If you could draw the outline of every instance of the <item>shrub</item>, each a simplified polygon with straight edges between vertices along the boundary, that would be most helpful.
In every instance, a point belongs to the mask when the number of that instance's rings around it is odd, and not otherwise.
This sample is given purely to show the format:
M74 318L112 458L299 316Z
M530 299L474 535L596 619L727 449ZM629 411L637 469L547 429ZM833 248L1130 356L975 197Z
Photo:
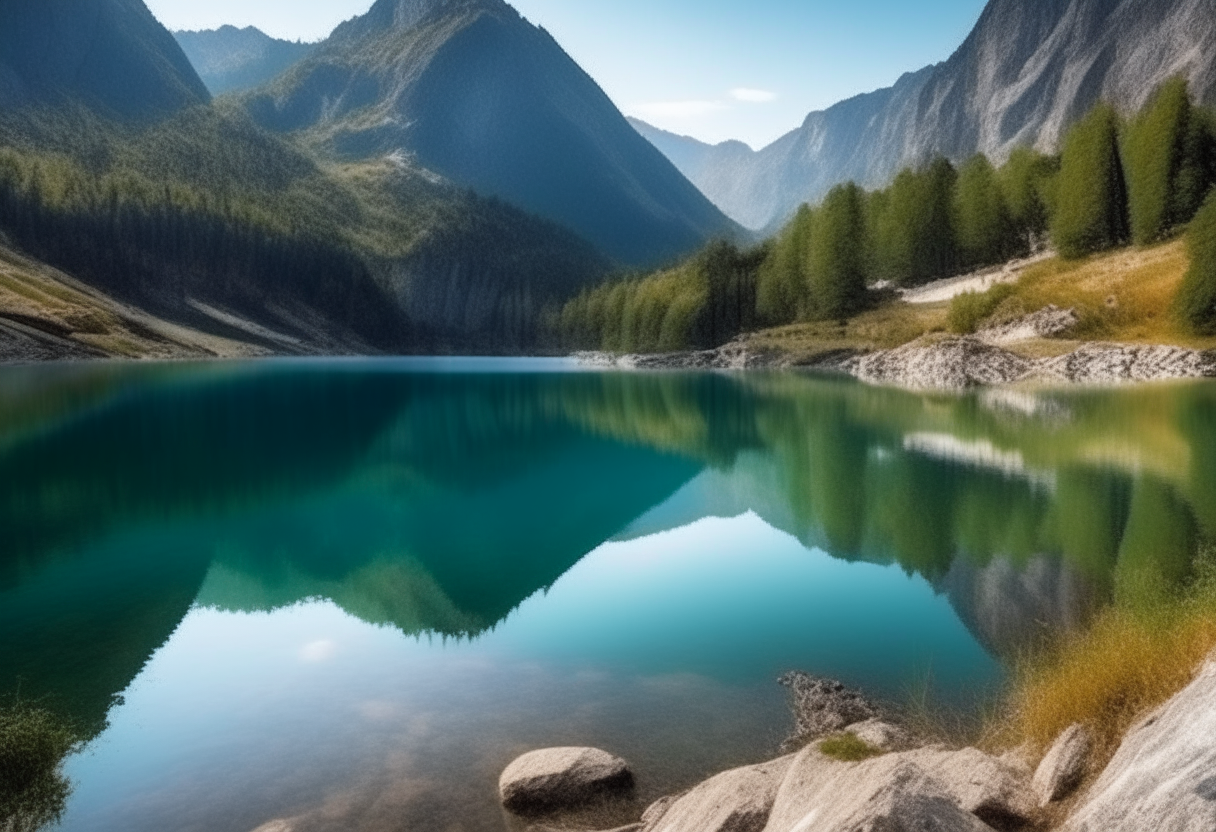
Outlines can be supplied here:
M952 300L948 313L948 324L950 331L959 334L973 334L983 321L991 316L1002 302L1014 293L1014 287L1008 284L998 284L983 293L969 292L958 295Z
M33 832L60 820L72 787L60 770L65 757L79 747L78 737L71 727L50 712L19 703L11 707L0 709L0 828L8 832Z
M1216 335L1216 193L1214 193L1190 224L1187 245L1191 262L1175 301L1175 313L1183 327L1197 335Z

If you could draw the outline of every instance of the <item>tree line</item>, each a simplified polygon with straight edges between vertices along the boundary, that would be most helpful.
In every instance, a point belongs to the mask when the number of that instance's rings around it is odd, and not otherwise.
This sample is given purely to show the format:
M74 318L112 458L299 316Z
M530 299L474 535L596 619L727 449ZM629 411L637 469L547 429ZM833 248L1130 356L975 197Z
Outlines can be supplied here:
M1193 220L1216 182L1216 113L1193 104L1186 81L1177 78L1162 85L1137 114L1126 120L1103 102L1068 130L1058 156L1018 147L1000 167L980 153L957 166L942 157L900 172L887 188L868 192L851 182L833 188L818 206L804 205L777 236L746 252L720 241L680 267L650 276L609 283L584 291L554 317L556 333L566 347L644 352L715 346L748 329L811 321L844 320L866 309L874 295L868 288L881 283L908 287L1002 263L1051 245L1064 257L1076 258L1128 243L1146 245L1163 239ZM1216 327L1216 273L1204 279L1198 258L1178 303L1183 319L1193 328ZM1192 240L1192 252L1210 252L1216 244ZM1208 235L1216 241L1216 210L1210 212ZM754 307L739 306L754 297Z

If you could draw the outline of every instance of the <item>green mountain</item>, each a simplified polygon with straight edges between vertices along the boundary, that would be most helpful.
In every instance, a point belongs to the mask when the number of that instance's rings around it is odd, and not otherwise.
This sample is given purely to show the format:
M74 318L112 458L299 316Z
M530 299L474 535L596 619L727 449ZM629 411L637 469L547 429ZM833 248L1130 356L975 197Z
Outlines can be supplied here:
M136 307L169 324L277 353L409 351L515 351L535 348L542 310L604 275L610 264L594 247L566 229L500 202L442 182L407 159L321 160L293 139L269 133L233 104L213 103L176 42L138 0L79 0L72 4L34 0L10 0L0 13L0 241L105 294L110 301ZM86 342L97 334L97 322L86 315L53 321L54 336ZM22 321L42 328L50 316L24 311Z
M737 236L742 232L690 184L663 155L636 133L600 88L543 29L533 26L502 0L379 0L367 14L341 25L317 50L269 85L243 97L247 109L261 126L293 137L330 158L346 160L394 159L416 164L446 181L503 199L574 230L620 262L632 265L653 265L679 257L715 236Z
M272 79L310 53L315 48L313 44L276 39L251 26L241 29L226 25L214 30L174 32L174 36L202 80L213 95L254 88Z
M141 0L39 0L35 2L8 0L0 5L0 108L8 109L30 104L68 101L84 105L103 114L125 120L144 120L168 114L188 106L208 103L210 95L167 30L158 23Z

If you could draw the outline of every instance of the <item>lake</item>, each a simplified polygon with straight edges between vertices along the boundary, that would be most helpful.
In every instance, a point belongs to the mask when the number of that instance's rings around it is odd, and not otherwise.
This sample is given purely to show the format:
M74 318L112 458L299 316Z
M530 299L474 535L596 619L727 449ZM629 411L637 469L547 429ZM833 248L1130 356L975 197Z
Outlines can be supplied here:
M62 827L67 832L395 830L475 832L525 829L497 806L497 774L520 752L552 745L595 745L626 757L637 775L636 807L725 768L775 757L793 724L778 676L792 668L840 679L896 706L924 699L967 714L999 694L1011 660L1053 634L1080 626L1103 604L1146 583L1184 585L1199 547L1216 527L1216 384L1168 384L1112 390L994 390L962 395L920 395L799 373L589 373L563 360L403 360L258 361L199 365L72 365L0 369L0 687L73 718L93 739L65 768L74 785Z

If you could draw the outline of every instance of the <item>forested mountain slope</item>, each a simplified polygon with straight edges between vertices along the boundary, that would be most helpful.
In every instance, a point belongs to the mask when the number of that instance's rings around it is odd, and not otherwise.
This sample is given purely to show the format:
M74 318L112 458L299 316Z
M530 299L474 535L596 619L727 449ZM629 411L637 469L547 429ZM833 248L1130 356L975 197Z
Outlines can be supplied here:
M0 27L6 97L0 111L0 238L23 255L44 262L116 302L215 337L248 341L277 352L352 351L516 351L536 347L539 319L547 303L559 302L606 272L610 264L594 247L568 230L495 200L444 184L403 158L337 162L317 160L308 150L255 124L241 107L213 103L176 43L138 0L78 0L74 25L60 0L13 0L0 8L0 21L18 26L29 40L15 46L8 27ZM92 75L84 58L71 71L56 66L57 59L113 52Z
M833 185L852 180L868 188L884 186L901 167L923 163L939 153L957 162L979 151L1001 162L1015 146L1030 145L1046 152L1057 152L1064 131L1100 100L1108 100L1125 113L1137 110L1163 81L1181 74L1201 102L1216 103L1216 0L990 0L971 35L946 62L901 77L893 87L858 96L808 116L801 127L756 153L738 143L708 146L639 124L639 129L672 159L693 182L730 216L749 228L770 229L783 224L802 202L817 202Z
M312 54L268 86L245 97L246 107L260 125L298 137L321 152L343 160L394 158L413 162L454 184L498 197L574 230L620 262L632 265L653 265L687 253L713 237L741 232L654 148L638 136L608 98L544 30L530 24L502 0L379 0L366 15L343 24Z
M251 26L240 29L227 25L214 30L174 32L174 36L202 80L213 95L254 88L272 79L311 52L315 44L296 42L274 38Z

